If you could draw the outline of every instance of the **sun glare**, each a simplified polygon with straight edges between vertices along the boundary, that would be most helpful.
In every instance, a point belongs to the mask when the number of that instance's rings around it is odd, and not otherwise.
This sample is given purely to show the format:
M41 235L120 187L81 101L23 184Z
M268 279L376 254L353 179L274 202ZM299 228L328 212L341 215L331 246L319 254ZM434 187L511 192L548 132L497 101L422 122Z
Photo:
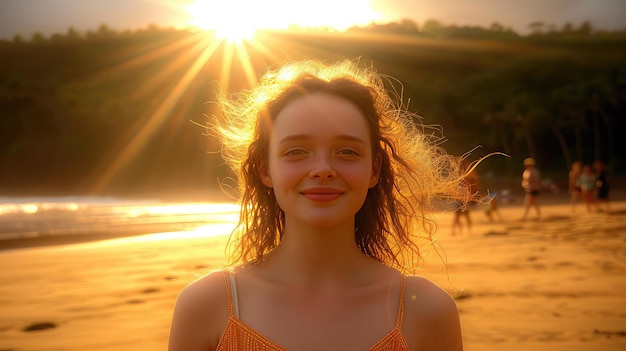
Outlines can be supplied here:
M370 0L320 0L313 2L307 2L291 0L198 0L185 7L191 18L189 22L190 25L205 30L214 31L217 37L233 42L239 42L246 39L252 39L255 31L264 29L285 30L293 26L304 28L311 27L324 27L342 31L352 26L370 23L379 18L380 14L370 8Z
M189 24L197 28L214 32L217 38L226 40L234 43L238 43L244 40L248 40L252 39L255 31L259 29L260 23L252 17L250 13L242 10L242 5L247 1L237 1L233 0L227 1L223 1L197 0L195 3L187 7L187 11L192 16Z

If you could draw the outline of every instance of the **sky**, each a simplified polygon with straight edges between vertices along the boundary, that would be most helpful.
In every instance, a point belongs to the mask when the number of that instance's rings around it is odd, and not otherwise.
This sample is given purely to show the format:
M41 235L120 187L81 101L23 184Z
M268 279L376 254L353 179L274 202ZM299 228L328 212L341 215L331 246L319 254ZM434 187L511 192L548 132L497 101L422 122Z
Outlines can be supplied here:
M66 33L70 26L80 31L95 30L102 23L116 30L144 28L151 23L164 27L184 28L191 24L203 27L244 28L266 28L285 29L290 23L302 26L331 26L342 30L354 25L362 26L372 22L383 23L407 18L420 24L429 19L435 19L447 25L470 25L488 27L495 21L522 34L528 33L528 24L537 21L561 26L567 22L577 25L586 20L590 21L596 29L626 29L626 0L314 0L106 0L0 0L0 38L10 39L17 33L28 39L37 31L47 36L54 33Z

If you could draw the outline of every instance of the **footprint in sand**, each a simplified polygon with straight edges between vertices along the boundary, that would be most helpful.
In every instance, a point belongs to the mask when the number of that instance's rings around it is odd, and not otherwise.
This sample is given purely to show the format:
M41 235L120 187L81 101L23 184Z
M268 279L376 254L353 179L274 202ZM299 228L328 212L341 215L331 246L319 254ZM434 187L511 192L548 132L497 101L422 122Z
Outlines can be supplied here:
M598 335L602 335L608 337L606 338L610 338L614 336L617 337L626 337L626 331L621 330L615 331L610 331L594 329L594 334Z
M139 299L130 299L132 300L127 300L126 303L129 304L140 304L145 302L145 300Z
M158 292L161 290L157 288L147 288L142 291L141 292L141 293L146 294L148 294Z
M34 323L30 325L29 325L22 329L23 331L28 332L38 331L56 328L58 324L51 322L37 322L39 323Z
M507 231L488 231L483 234L483 236L502 236L507 235L510 233Z

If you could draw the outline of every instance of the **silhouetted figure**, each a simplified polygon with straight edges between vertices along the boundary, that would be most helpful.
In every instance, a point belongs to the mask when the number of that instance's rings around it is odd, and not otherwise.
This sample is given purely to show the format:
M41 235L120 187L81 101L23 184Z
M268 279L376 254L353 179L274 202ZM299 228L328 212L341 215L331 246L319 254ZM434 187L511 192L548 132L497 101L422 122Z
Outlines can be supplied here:
M452 235L456 235L458 229L459 233L462 234L463 228L462 218L464 218L468 233L471 233L472 224L471 217L471 206L477 202L472 200L467 203L462 201L457 201L456 204L457 207L454 214L454 218L452 226ZM465 159L461 163L463 168L467 172L463 180L464 183L472 197L476 197L479 191L478 182L478 176L475 170L468 171L472 168Z
M502 218L498 209L498 198L497 193L495 193L491 195L487 201L485 210L485 214L489 219L492 223L497 216L497 219L501 221L503 219Z
M463 224L461 218L463 217L465 221L467 227L468 233L471 232L471 224L472 226L470 214L471 210L471 204L461 202L457 202L457 207L454 214L454 218L452 226L452 235L456 235L457 231L461 234L463 233Z
M582 163L579 161L575 161L577 162L572 163L571 169L569 173L569 183L568 190L570 194L570 201L572 213L575 211L575 206L578 199L582 197L582 192L581 187L577 183L582 173Z
M535 208L537 219L540 219L540 207L538 202L538 198L541 185L539 172L536 167L535 160L532 158L525 158L524 163L525 169L522 174L522 179L521 186L525 189L524 206L524 212L521 220L526 220L529 211L531 207Z
M594 203L594 194L596 187L596 176L594 173L592 168L588 165L584 165L582 168L582 173L577 182L581 189L582 198L585 203L588 212L592 212L592 207Z
M610 209L609 206L609 194L610 186L607 167L603 162L598 160L594 162L593 167L597 175L596 179L597 199L598 202L597 207L600 211L604 210L608 213Z

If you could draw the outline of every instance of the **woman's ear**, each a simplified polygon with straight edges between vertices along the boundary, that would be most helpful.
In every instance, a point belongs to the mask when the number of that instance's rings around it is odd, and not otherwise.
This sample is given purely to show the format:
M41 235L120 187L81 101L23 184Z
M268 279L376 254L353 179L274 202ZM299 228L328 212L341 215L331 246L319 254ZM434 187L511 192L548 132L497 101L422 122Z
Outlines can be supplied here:
M272 189L273 185L273 184L269 170L266 162L261 162L258 168L258 174L261 181L264 185Z
M379 151L374 157L372 163L372 170L370 179L369 184L369 188L376 186L379 180L382 162L382 155Z

